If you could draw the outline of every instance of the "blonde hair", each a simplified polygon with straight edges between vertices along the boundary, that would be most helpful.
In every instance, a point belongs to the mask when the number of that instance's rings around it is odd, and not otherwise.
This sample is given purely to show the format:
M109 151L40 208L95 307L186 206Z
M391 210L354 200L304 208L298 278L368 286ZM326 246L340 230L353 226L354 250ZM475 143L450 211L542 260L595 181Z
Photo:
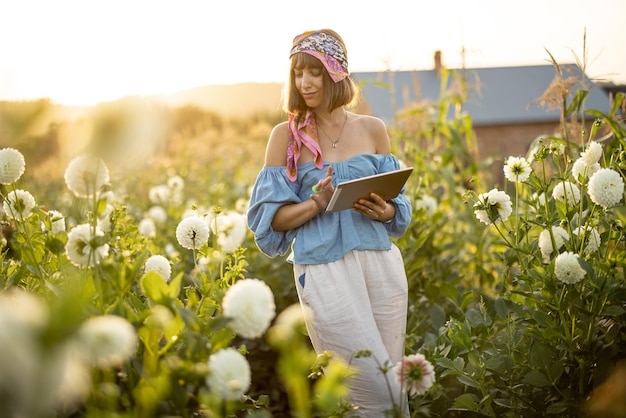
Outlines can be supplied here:
M295 70L304 68L315 69L323 69L324 95L324 102L320 107L326 111L330 112L339 107L353 105L357 98L358 90L356 85L350 76L343 79L336 83L332 80L326 69L320 60L306 53L298 52L291 57L289 80L286 86L283 96L283 110L289 114L293 114L297 116L303 116L306 112L308 108L304 100L296 88L295 75ZM335 31L328 29L323 29L319 31L335 37L340 43L345 53L347 59L348 56L344 41Z

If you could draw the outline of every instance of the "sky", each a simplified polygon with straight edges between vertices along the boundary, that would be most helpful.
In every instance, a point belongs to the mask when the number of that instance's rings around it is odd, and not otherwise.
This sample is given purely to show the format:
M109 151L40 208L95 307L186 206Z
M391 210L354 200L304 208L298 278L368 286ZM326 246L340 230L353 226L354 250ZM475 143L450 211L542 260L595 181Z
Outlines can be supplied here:
M242 82L284 82L287 77L292 37L307 30L329 28L336 30L347 44L350 71L423 70L432 68L434 51L441 50L443 64L449 68L470 68L549 64L549 52L560 64L573 63L585 57L587 76L626 85L626 24L626 0L526 0L522 2L509 0L310 0L306 1L260 0L0 0L0 100L28 100L45 97L59 104L90 105L132 95L166 94L210 84L230 84ZM586 55L583 49L586 32Z

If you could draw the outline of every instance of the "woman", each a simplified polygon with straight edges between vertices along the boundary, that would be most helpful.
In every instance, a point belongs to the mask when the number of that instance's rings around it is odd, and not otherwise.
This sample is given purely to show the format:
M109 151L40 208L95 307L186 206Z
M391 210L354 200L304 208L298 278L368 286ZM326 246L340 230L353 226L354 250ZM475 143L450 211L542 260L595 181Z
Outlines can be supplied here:
M357 416L381 418L388 411L406 402L392 372L383 372L403 358L407 308L407 281L401 254L389 238L402 236L410 223L411 205L403 193L387 202L376 194L356 202L351 210L325 214L325 209L338 182L399 169L400 163L390 152L390 143L385 124L378 118L348 112L347 107L354 102L358 90L348 74L347 52L342 39L336 32L327 29L303 33L295 38L290 55L292 64L284 102L289 119L273 128L267 145L265 164L258 176L251 195L248 222L259 248L268 256L284 255L292 248L289 260L294 263L295 282L300 303L309 307L312 313L306 327L316 353L329 351L354 366L358 373L350 382L350 399L358 408ZM355 358L353 354L359 350L370 350L372 356Z

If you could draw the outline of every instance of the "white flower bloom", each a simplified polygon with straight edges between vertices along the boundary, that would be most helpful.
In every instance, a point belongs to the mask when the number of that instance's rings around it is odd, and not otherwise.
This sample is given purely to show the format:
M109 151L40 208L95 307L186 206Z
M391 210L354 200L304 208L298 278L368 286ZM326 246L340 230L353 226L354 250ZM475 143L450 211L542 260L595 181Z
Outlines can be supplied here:
M148 194L149 192L149 200L154 204L159 204L168 203L171 197L170 188L166 185L158 185L150 188Z
M412 395L420 396L426 393L435 382L436 378L433 365L427 360L423 354L419 353L411 355L404 356L402 360L395 365L392 369L396 375L396 381L401 384L403 390Z
M248 390L251 383L251 373L249 364L246 358L236 350L232 348L227 348L218 351L210 356L208 361L209 373L206 379L208 385L211 390L219 395L224 400L240 400Z
M624 191L624 182L620 174L616 171L606 168L602 168L591 176L588 187L588 193L592 201L596 204L606 209L617 205L622 200Z
M596 163L598 163L602 154L603 150L601 144L595 141L591 141L588 145L585 151L582 152L580 157L584 162L586 166L590 167Z
M589 166L588 167L582 157L577 159L574 163L572 167L572 175L576 181L580 183L582 178L583 180L590 177L601 168L600 163L595 163Z
M532 170L527 160L523 157L509 157L503 169L505 177L512 182L522 182L528 179L532 171Z
M51 231L54 234L65 232L66 227L64 215L60 212L55 210L49 210L47 213L47 217L50 219Z
M171 274L171 266L168 259L161 255L153 255L149 257L145 264L145 271L155 271L162 276L165 281L169 281Z
M56 380L49 388L49 394L54 397L53 401L60 409L67 410L75 407L84 401L92 388L92 383L91 370L85 363L77 353L76 344L68 343L70 344L64 344L54 350L43 366L40 372L44 381Z
M237 334L245 338L258 338L264 333L275 315L275 306L273 294L269 286L259 279L244 279L237 282L227 290L222 302L223 311L225 316L232 319L228 326Z
M414 205L416 210L424 209L427 217L431 217L435 213L437 209L437 203L436 199L428 195L424 195L416 200Z
M207 242L209 235L209 228L205 221L201 218L196 216L190 216L183 219L178 225L176 231L176 236L179 243L182 247L189 249L198 249Z
M240 213L247 213L249 206L249 199L239 198L235 203L235 210Z
M2 395L1 416L37 417L48 416L57 409L72 407L83 400L91 388L91 377L90 372L77 356L73 355L72 344L58 341L42 349L41 336L50 319L50 312L44 298L39 295L16 287L0 292L0 391Z
M577 254L570 252L565 252L560 254L557 257L555 261L555 274L557 279L562 282L568 284L573 284L579 282L586 275L586 271L579 265L579 258Z
M42 329L48 322L50 318L50 313L48 307L45 303L43 298L38 294L25 290L19 287L12 287L7 290L0 292L0 317L4 314L9 314L18 322L20 327L27 327L33 329ZM5 307L8 310L4 311Z
M0 184L4 184L6 185L14 183L21 177L25 170L25 160L22 154L18 151L12 148L5 148L0 151Z
M510 197L504 192L494 188L488 192L478 196L478 201L474 205L474 213L478 220L487 225L491 225L498 221L503 222L512 214L512 205Z
M69 190L75 195L79 197L90 197L101 190L102 186L109 183L109 171L103 160L94 156L83 155L74 158L69 164L65 172L64 179Z
M98 227L92 234L92 226L88 224L82 224L76 226L69 231L66 246L66 251L68 259L75 265L85 267L92 266L100 263L102 259L108 256L109 248L108 244L98 244L94 238L105 236L104 234Z
M232 211L231 211L221 213L216 216L215 221L210 224L214 233L216 225L218 230L217 235L217 242L226 253L234 252L243 242L247 232L247 227L245 215Z
M88 318L80 327L78 333L78 342L81 349L81 353L90 364L103 368L112 367L119 367L126 361L132 357L136 350L138 340L135 329L126 319L112 314Z
M311 321L313 317L313 313L311 309L308 305L302 305L298 303L294 303L283 310L277 317L273 325L268 332L267 336L272 343L283 344L290 344L296 338L302 335L306 327L306 323Z
M156 236L156 225L153 219L151 218L144 218L139 222L138 229L138 233L143 236L152 237L152 238Z
M554 188L552 193L552 197L557 200L561 202L565 203L569 205L577 205L580 201L580 191L578 187L573 183L566 181L560 181Z
M552 226L552 234L554 237L554 241L556 248L553 247L552 239L549 230L543 230L539 236L538 245L542 254L543 262L545 263L549 263L552 253L561 249L566 241L568 241L570 237L566 230L559 226Z
M165 246L165 254L171 259L177 258L179 255L179 253L175 246L171 243L167 243Z
M32 214L32 210L35 208L36 204L34 197L27 191L26 191L20 189L9 192L3 204L3 209L9 218L18 220L27 219Z
M165 210L162 206L152 206L148 211L148 216L153 219L156 223L160 225L164 224L167 220L167 214Z
M572 231L579 237L583 237L586 243L584 250L584 254L589 254L598 250L600 246L601 242L601 237L598 231L594 228L590 226L585 227L581 226Z
M178 175L174 175L170 177L169 177L167 181L167 186L174 191L182 191L184 187L184 182L183 178Z
M29 417L34 416L43 416L43 413L35 415L34 410L42 400L36 398L33 394L34 390L41 383L41 351L40 342L42 327L46 324L49 314L47 307L39 297L20 289L16 291L11 289L0 292L0 393L2 393L2 404L0 408L4 416L17 416Z

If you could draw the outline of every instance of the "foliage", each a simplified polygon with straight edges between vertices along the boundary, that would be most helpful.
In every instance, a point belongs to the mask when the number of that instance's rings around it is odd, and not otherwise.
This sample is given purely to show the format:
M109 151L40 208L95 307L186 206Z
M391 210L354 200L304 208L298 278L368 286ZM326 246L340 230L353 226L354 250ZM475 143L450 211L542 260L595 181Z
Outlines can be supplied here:
M615 170L623 178L624 139L626 127L619 119L623 113L624 95L617 95L609 114L583 108L587 92L582 80L566 79L556 64L557 73L552 89L562 106L562 136L547 135L534 144L526 158L533 166L529 179L511 184L513 213L507 220L497 220L497 214L491 213L492 225L485 225L473 216L473 210L486 209L479 198L479 188L490 189L477 181L477 166L466 162L472 148L471 120L458 109L452 120L444 120L448 106L456 102L445 97L435 107L438 111L418 130L415 138L405 138L403 150L407 163L416 165L421 176L415 183L416 203L428 196L437 198L437 209L429 214L418 202L409 233L401 241L409 278L411 300L410 325L407 337L407 351L421 351L436 364L437 384L425 398L412 400L414 416L580 416L581 411L593 405L584 402L605 380L626 353L626 286L623 269L626 254L623 244L624 201L622 188L617 207L602 208L589 197L591 169L580 176L574 167L575 160L593 143L600 143L603 150L601 166ZM586 275L581 282L570 284L560 281L555 267L557 255L566 251L577 254ZM547 258L542 252L540 234L556 226L563 227L570 237L562 247L551 241L555 248ZM580 187L580 201L555 199L554 188L566 180ZM597 249L588 246L593 237L592 231L598 231L601 242ZM580 116L595 118L588 133Z

